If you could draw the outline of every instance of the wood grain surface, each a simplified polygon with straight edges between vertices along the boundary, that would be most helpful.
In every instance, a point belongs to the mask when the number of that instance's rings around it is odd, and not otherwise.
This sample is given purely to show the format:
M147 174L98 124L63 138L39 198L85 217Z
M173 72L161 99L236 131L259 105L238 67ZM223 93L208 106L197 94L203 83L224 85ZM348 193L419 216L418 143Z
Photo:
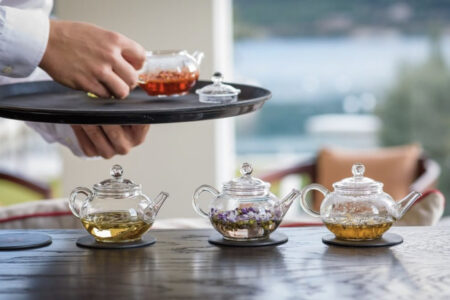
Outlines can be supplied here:
M53 244L43 248L18 251L0 251L0 299L209 299L438 299L450 299L450 227L397 227L390 230L403 236L405 243L391 248L350 248L327 246L321 242L321 237L328 232L323 227L305 228L280 229L290 238L287 243L276 247L256 248L233 248L212 246L206 241L212 230L150 230L151 234L157 238L157 244L144 248L121 250L99 250L79 248L75 244L76 239L86 234L80 230L39 230L53 236Z

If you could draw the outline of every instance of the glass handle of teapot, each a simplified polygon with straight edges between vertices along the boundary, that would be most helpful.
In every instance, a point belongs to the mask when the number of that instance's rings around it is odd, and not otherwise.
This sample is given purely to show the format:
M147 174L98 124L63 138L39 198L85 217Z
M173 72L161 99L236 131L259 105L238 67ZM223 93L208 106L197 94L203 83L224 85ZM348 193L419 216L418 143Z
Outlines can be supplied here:
M301 197L300 202L301 206L305 212L314 217L320 217L320 213L316 212L315 210L311 209L307 200L307 196L308 192L315 190L319 191L320 192L325 196L329 193L328 189L327 189L323 186L319 184L310 184L302 189L301 192Z
M196 212L203 217L208 218L209 218L209 214L202 209L199 205L199 199L200 195L204 192L208 192L215 196L216 198L219 194L219 190L218 192L214 187L207 185L203 185L199 187L198 187L195 192L193 196L193 202L192 200L193 207Z
M147 59L151 56L152 56L151 52L147 51L146 54L146 60L145 60L143 65L141 69L137 70L138 78L137 82L139 83L137 84L146 84L146 77L145 79L147 72L148 74L148 68Z
M144 62L144 66L141 69L137 71L138 75L138 78L137 83L140 84L146 84L145 77L145 69L146 67Z
M92 199L93 195L92 191L90 189L83 187L78 187L74 189L70 195L69 200L69 207L72 212L76 217L80 218L81 209L86 200L88 200ZM82 194L86 197L85 198L81 200L78 199L78 194Z

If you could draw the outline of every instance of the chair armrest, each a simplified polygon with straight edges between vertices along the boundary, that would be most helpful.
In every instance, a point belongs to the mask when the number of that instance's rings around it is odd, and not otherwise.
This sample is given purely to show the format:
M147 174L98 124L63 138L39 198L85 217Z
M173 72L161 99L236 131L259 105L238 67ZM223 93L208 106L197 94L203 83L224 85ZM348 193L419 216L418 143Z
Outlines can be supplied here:
M10 172L2 170L1 172L0 170L0 180L3 180L11 182L17 184L33 191L41 195L43 199L47 199L51 198L52 194L51 189L49 185L26 177L18 174L14 174Z
M315 181L316 175L316 159L311 159L301 163L295 166L288 168L271 172L260 177L263 180L269 182L275 182L279 181L285 177L292 174L305 174L309 175L312 181Z
M422 192L422 193L428 190L436 187L441 171L441 169L437 162L433 160L426 158L421 158L419 162L419 174L415 181L410 185L410 190L415 191Z

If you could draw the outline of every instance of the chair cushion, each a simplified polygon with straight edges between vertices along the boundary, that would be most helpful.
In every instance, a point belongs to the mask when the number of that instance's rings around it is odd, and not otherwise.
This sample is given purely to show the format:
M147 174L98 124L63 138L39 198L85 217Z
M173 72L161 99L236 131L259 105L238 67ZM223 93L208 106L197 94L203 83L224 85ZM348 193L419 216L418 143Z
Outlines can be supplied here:
M389 194L395 199L401 199L409 193L409 188L417 176L418 160L422 152L420 145L413 144L404 146L369 150L324 149L319 152L317 163L317 182L325 186L327 189L332 190L332 184L344 178L352 176L351 168L354 163L363 163L365 166L365 176L384 183L384 191ZM317 200L315 205L320 205ZM323 199L321 197L315 199Z

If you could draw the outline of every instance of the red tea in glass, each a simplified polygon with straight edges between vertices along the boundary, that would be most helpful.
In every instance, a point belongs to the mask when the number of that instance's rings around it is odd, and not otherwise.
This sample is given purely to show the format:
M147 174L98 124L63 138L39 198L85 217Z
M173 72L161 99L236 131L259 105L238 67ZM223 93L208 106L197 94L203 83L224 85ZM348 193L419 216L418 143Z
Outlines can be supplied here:
M142 74L139 79L141 83L139 84L141 88L145 90L149 96L157 96L182 95L187 93L195 84L199 76L199 72L190 72L187 70L183 70L182 72L168 71L161 71L156 74Z
M191 54L184 50L159 50L155 51L148 51L146 54L146 60L143 67L139 72L139 86L146 91L149 96L173 96L186 94L195 84L199 76L199 66L203 57L203 53L198 51Z

